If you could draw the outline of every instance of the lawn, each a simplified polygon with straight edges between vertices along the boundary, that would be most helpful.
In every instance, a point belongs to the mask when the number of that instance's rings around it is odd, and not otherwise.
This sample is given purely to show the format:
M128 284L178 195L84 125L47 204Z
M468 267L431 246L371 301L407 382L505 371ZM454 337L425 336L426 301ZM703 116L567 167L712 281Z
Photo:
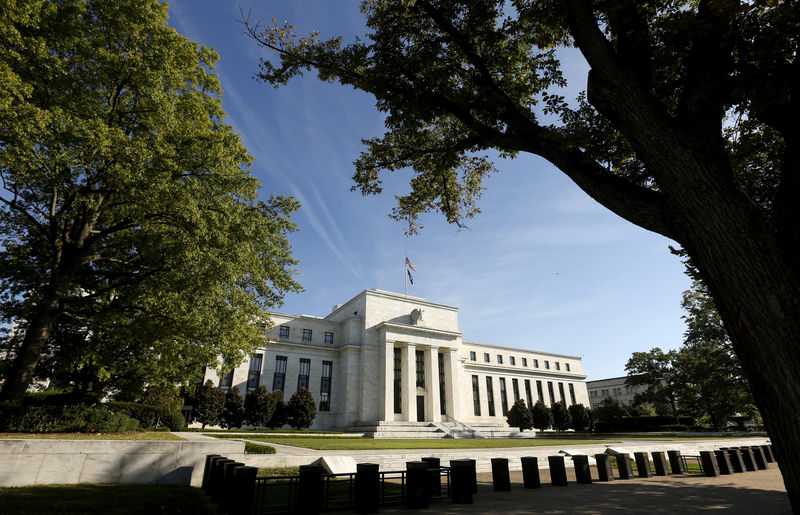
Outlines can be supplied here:
M126 514L155 513L214 514L218 513L217 508L209 505L199 489L190 487L142 485L79 484L75 485L52 485L5 488L0 488L0 513L39 514L76 514L95 513Z
M50 439L73 440L159 440L163 441L172 440L186 440L169 432L165 432L147 431L143 432L129 431L131 432L102 434L72 433L0 433L0 438L5 439Z
M209 436L226 439L233 438L321 450L375 450L398 449L458 449L481 448L501 448L594 444L598 441L586 440L524 439L382 439L339 437L287 436L273 436L261 434L245 435L224 435L214 434Z

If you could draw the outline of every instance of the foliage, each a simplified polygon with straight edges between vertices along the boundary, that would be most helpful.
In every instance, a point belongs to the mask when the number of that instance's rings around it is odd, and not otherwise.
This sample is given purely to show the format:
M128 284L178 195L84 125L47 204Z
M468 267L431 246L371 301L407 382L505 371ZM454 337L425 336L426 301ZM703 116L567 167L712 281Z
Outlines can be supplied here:
M568 409L570 420L570 427L576 431L585 431L590 427L592 422L591 417L591 411L582 404L572 404Z
M288 423L288 416L287 405L283 400L283 392L279 390L274 390L268 395L275 401L275 408L266 426L271 429L280 428Z
M232 386L225 395L225 399L221 424L223 428L240 428L243 424L246 417L244 402L240 394L238 386Z
M510 427L518 427L521 432L527 429L533 429L533 420L531 411L526 405L524 400L518 399L507 413L507 422Z
M275 410L276 404L275 397L268 394L265 386L260 385L246 395L244 402L244 415L248 425L256 427L262 427L266 426L272 417Z
M571 427L570 413L566 405L562 400L552 405L551 409L553 421L552 425L554 430L561 431L565 431Z
M5 364L3 397L19 402L33 378L53 378L82 390L142 392L145 385L163 387L193 380L202 364L238 363L265 340L262 325L269 325L267 310L280 304L285 291L298 291L287 234L295 229L288 216L299 207L293 199L275 196L265 202L258 201L258 181L248 173L252 160L235 132L224 121L219 80L213 71L218 54L177 34L167 23L168 5L154 0L69 0L58 2L0 2L0 84L0 187L0 322L17 324L5 344L10 362Z
M630 411L632 416L639 417L645 416L649 417L653 416L657 416L657 411L652 405L648 404L636 404Z
M317 408L312 395L308 389L304 388L300 388L292 395L286 406L287 419L290 426L296 429L304 429L311 426L317 414Z
M134 430L140 427L138 421L122 413L117 413L103 406L94 407L83 405L74 405L65 407L46 406L38 407L22 407L8 406L0 409L0 431L15 432L54 433L70 433L74 432L95 433L115 433Z
M220 389L213 385L212 381L208 380L205 384L197 388L193 401L192 420L201 423L203 428L207 425L217 425L221 423L224 407L225 395Z
M637 394L635 403L651 403L655 405L668 404L674 417L678 417L678 409L676 398L679 380L674 369L674 361L678 351L673 350L665 352L657 347L647 352L634 352L624 368L628 373L625 385L646 387L645 392Z
M161 426L159 427L164 427L168 428L172 431L181 431L186 427L187 423L185 418L183 414L179 411L172 411L162 416L160 422Z
M533 427L538 430L543 431L551 427L553 423L552 410L541 401L537 401L531 410L532 420Z
M276 452L275 448L270 446L257 444L250 442L245 442L245 453L250 454L275 454Z
M598 406L592 409L592 416L595 421L595 430L598 432L606 432L616 430L621 420L627 413L623 407L615 400L607 398Z

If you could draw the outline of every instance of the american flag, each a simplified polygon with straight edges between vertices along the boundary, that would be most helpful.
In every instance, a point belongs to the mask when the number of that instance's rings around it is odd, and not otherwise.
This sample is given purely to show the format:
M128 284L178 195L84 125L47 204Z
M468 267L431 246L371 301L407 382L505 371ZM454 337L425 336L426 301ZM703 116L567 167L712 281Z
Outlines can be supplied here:
M411 270L416 271L416 267L411 263L407 256L405 258L405 263Z

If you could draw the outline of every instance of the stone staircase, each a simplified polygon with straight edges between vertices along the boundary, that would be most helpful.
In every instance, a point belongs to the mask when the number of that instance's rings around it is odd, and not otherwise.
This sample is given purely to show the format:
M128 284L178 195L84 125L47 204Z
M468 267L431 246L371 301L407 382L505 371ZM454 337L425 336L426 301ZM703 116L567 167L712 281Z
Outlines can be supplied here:
M451 436L440 427L431 422L382 421L375 423L364 423L350 426L344 431L347 433L363 433L365 437L378 438L447 438Z

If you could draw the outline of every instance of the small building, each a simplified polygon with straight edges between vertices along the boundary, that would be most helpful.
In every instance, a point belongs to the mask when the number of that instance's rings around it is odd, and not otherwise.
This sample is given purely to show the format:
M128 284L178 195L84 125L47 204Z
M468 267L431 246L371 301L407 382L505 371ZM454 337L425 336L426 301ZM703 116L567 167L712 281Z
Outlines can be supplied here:
M602 404L606 399L616 401L623 406L628 407L635 406L635 395L643 393L647 390L647 385L642 385L630 386L626 385L627 376L620 377L590 381L586 382L591 408L594 408Z
M219 378L216 371L208 370L204 380L212 379L224 390L236 384L243 394L259 385L265 385L269 391L282 390L286 401L293 392L305 386L314 396L319 410L312 429L344 430L348 427L409 422L424 422L468 425L477 424L506 426L505 415L516 399L524 399L529 406L539 400L549 405L562 400L568 405L579 403L590 405L580 357L464 341L458 325L458 308L427 301L421 298L376 289L363 291L344 304L338 305L325 317L272 313L274 326L268 343L248 360Z

